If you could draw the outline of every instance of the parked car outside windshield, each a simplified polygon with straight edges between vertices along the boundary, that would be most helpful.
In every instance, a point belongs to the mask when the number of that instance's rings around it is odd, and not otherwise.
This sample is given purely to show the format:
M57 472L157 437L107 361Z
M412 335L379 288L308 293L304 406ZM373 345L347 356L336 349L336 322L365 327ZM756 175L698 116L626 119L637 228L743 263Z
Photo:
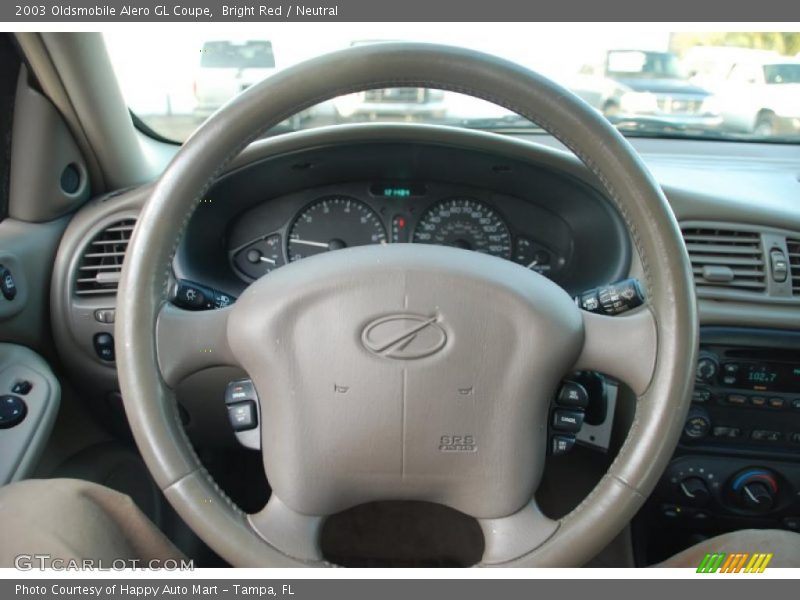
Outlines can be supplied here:
M271 42L263 40L254 40L238 43L227 40L215 40L203 43L200 55L200 62L194 82L194 92L197 102L194 110L195 114L203 118L208 116L237 94L270 75L275 69L275 59Z
M610 23L601 28L566 24L505 23L501 24L464 23L450 29L437 24L419 24L399 30L396 24L342 23L332 27L305 27L301 36L290 26L257 27L243 24L228 31L177 32L167 40L154 39L144 48L139 37L117 32L105 37L109 53L132 112L153 132L180 144L209 116L237 94L274 73L305 60L355 46L398 41L437 43L474 49L504 58L543 74L571 90L604 115L626 136L713 138L746 141L796 142L800 137L797 118L797 70L800 33L730 32L701 33L680 31L667 24L647 24L636 28ZM391 121L428 123L498 131L539 130L537 124L487 102L435 89L393 87L351 94L319 104L277 126L267 136L298 129L366 121ZM761 69L756 75L738 76L745 69ZM730 39L729 45L715 46L716 39Z

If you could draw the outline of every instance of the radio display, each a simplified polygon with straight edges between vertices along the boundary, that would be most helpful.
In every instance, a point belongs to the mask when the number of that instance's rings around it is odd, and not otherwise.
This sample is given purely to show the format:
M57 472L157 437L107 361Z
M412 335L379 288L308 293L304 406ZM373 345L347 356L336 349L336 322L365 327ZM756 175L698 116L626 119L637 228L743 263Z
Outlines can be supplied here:
M738 379L739 383L756 390L793 392L800 391L800 366L778 363L746 363L741 365L741 370Z

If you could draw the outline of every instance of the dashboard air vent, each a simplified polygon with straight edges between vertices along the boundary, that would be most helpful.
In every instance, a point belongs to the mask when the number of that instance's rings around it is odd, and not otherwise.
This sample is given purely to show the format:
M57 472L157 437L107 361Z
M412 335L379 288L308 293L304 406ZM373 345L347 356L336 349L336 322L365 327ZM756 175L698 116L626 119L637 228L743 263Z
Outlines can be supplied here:
M80 295L114 295L117 289L125 253L135 225L135 219L125 219L114 223L107 227L95 237L86 248L80 261L75 281L75 294Z
M692 266L696 286L734 289L747 292L763 293L766 289L765 266L760 233L729 229L705 228L684 228L683 235Z
M793 295L800 296L800 238L787 238L787 247Z

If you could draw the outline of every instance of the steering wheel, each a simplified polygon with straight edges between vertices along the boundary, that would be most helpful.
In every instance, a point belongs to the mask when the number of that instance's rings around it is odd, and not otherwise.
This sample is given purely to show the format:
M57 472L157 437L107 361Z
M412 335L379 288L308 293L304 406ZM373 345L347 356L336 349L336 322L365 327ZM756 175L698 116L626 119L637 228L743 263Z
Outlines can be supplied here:
M326 566L317 541L324 517L366 501L412 499L445 504L477 519L486 540L481 566L580 566L605 546L635 514L657 482L677 442L689 404L698 328L691 270L676 221L660 189L626 140L599 114L567 90L518 65L480 53L439 45L386 43L344 50L286 69L244 92L209 119L185 144L160 177L142 211L128 249L119 289L116 331L117 366L126 413L144 460L161 489L183 519L212 549L234 566ZM167 303L172 260L184 227L208 187L229 161L264 131L301 110L343 94L384 87L426 87L460 92L493 102L535 122L571 149L594 174L624 219L643 266L647 302L640 309L613 318L580 311L567 293L549 280L509 261L459 249L416 244L358 247L327 253L287 265L252 283L232 307L204 312L186 312ZM579 506L558 521L544 516L534 500L546 456L548 405L563 375L575 369L601 371L627 384L637 395L636 415L624 444L607 473ZM222 493L197 458L180 423L172 388L183 376L209 365L239 365L251 376L260 398L262 462L274 493L263 510L246 516Z

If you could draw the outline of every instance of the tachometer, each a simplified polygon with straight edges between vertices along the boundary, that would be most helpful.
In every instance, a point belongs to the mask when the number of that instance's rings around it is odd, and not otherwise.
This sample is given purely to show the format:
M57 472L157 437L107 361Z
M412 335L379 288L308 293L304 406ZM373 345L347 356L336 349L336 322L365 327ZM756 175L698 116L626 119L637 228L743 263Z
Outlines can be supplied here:
M337 195L318 199L304 209L297 217L290 227L287 242L287 255L290 261L294 261L327 251L363 245L386 243L386 231L378 215L366 204L352 197Z
M424 213L416 227L413 238L413 242L453 246L459 248L468 249L507 259L511 257L512 246L510 232L504 220L495 210L479 201L468 198L453 198L436 203Z

